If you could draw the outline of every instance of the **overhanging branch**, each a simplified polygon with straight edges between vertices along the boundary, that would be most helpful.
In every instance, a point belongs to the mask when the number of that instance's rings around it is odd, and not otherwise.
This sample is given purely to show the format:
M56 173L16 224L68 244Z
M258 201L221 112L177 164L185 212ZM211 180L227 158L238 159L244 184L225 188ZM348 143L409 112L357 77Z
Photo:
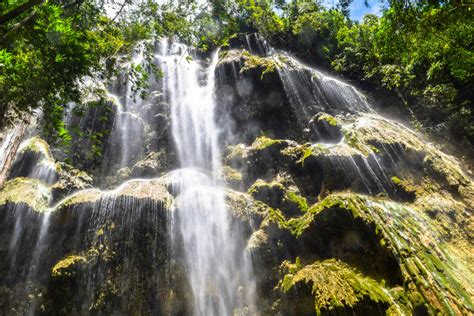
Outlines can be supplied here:
M44 0L30 0L24 4L11 10L5 14L0 16L0 25L2 25L13 19L14 19L26 11L37 5L38 5L44 2Z

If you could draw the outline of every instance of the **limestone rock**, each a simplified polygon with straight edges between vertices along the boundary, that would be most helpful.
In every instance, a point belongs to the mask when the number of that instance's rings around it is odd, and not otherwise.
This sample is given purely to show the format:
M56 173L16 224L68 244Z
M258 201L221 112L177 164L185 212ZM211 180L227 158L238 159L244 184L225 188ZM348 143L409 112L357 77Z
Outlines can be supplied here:
M227 166L223 166L222 169L222 177L228 187L238 190L243 188L244 184L243 183L243 178L242 173L235 169L231 167Z
M216 114L218 122L222 121L222 125L232 129L232 134L238 134L246 141L250 141L265 131L271 131L271 136L279 138L287 137L296 138L300 134L294 112L285 96L283 85L277 68L286 61L282 56L272 57L266 57L254 55L245 50L222 51L216 70L217 83L216 98L221 101ZM229 121L234 123L229 126Z
M92 188L92 177L85 172L77 169L65 163L59 163L60 168L59 177L58 181L51 186L52 193L53 195L53 199L57 201L67 195L79 190L87 189L88 188Z
M50 151L50 147L44 140L37 136L35 136L23 142L18 150L16 159L12 167L11 173L9 177L11 179L18 177L26 177L40 180L48 184L56 182L59 177L60 167L55 161Z
M155 177L161 173L169 169L170 165L170 162L164 150L157 152L152 152L148 154L134 165L131 170L131 177L150 178Z
M375 280L362 275L352 269L349 265L337 260L331 259L320 262L316 262L302 267L298 261L294 264L287 262L283 263L283 268L289 272L281 282L281 286L284 292L288 292L293 289L292 297L299 302L303 301L305 295L313 296L314 304L314 308L313 312L317 314L326 313L338 313L340 310L346 312L351 311L356 314L376 314L386 310L392 305L396 304L389 291L382 285ZM311 313L311 310L306 310L309 306L305 304L286 304L282 303L282 309L288 313L295 314L304 314ZM395 305L392 309L395 311L399 308ZM300 292L296 289L304 289Z
M293 190L285 188L283 184L277 181L273 181L269 183L259 179L249 188L249 194L254 198L263 202L273 208L281 210L286 215L292 216L300 214L308 209L306 199Z
M342 139L343 135L339 124L336 118L328 114L320 112L311 118L308 125L309 132L309 136L311 140L316 142L331 143L338 143Z
M19 205L23 204L27 206L32 210L36 212L45 212L48 210L48 206L51 200L51 192L47 185L37 179L21 178L15 178L15 179L8 181L0 192L0 207L4 206L8 204Z

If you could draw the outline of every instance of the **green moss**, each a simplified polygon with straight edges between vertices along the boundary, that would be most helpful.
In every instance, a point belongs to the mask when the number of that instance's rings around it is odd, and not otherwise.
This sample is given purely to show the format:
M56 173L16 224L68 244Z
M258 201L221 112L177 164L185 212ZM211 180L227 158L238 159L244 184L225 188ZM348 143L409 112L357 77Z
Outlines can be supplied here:
M259 201L252 199L252 197L245 193L235 191L230 189L225 189L225 202L233 216L243 222L251 223L251 222L262 218L266 215L267 211L264 204Z
M242 173L237 170L232 168L232 167L227 166L223 166L222 169L222 175L225 182L229 185L233 187L238 187L243 185L243 178Z
M283 142L282 140L278 140L272 139L268 137L264 136L259 136L261 137L256 138L254 142L252 143L251 148L253 150L262 150L274 145L278 144L282 144Z
M39 137L40 136L35 136L23 142L20 147L18 153L22 153L31 152L36 153L39 157L38 164L48 167L54 170L59 173L61 169L60 165L56 163L50 151L50 148L47 142Z
M430 307L431 312L440 311L447 313L461 314L474 309L470 294L472 289L472 273L463 267L462 262L454 255L458 252L449 251L440 239L441 233L437 223L428 217L418 209L382 199L347 193L332 194L308 209L306 213L299 217L287 219L278 209L270 211L269 219L277 224L282 229L286 229L298 237L305 233L306 229L315 223L314 218L323 212L345 211L350 213L353 219L358 218L374 231L382 247L398 258L401 271L406 285L405 308L412 309L420 304L419 294L422 296L422 303ZM461 255L474 251L471 244L463 243L467 248ZM457 229L454 225L450 225L453 235ZM456 203L450 207L462 207ZM463 238L464 234L459 234L457 238Z
M318 117L318 120L321 121L325 121L331 125L332 126L337 126L338 124L338 122L336 118L335 117L325 113Z
M283 222L279 216L280 225L283 227L289 229L294 235L299 236L313 223L314 217L323 211L329 209L337 208L349 210L354 218L360 217L362 213L367 207L366 202L362 197L355 194L347 193L340 194L336 194L328 196L320 202L315 204L308 208L305 214L299 217L289 219Z
M248 190L248 193L254 198L265 203L273 208L278 208L285 212L285 214L299 214L306 211L308 207L306 198L300 195L297 187L288 184L284 177L276 177L272 182L267 182L261 179L257 179Z
M317 156L326 154L330 154L330 149L329 151L328 147L323 144L318 143L316 144L307 144L303 145L298 148L299 152L302 153L300 157L297 161L297 163L304 165L305 160L312 156Z
M275 72L279 65L277 61L271 57L262 57L250 54L248 51L244 50L242 53L242 57L244 58L244 64L240 71L242 73L252 69L257 69L261 70L261 80L266 74L270 73Z
M306 198L303 197L294 192L287 190L284 197L293 203L298 206L298 208L302 211L306 211L308 208L307 202Z
M51 193L47 185L37 179L23 178L19 177L8 181L0 192L0 205L4 205L8 203L13 203L18 204L23 203L27 205L36 212L46 212L51 199Z
M267 182L261 179L257 179L248 190L248 193L253 196L257 195L264 190L271 190L275 189L281 191L282 193L285 189L284 186L280 183L275 181L269 182Z
M65 199L60 202L55 208L59 209L63 207L67 207L73 205L77 205L87 203L94 203L100 199L102 195L101 191L97 189L86 189L88 190L83 190L75 193L75 194L69 196Z
M86 257L77 255L71 255L62 259L56 263L52 269L51 273L53 277L57 277L70 276L73 274L73 267L80 263L87 263L87 261Z
M384 286L372 279L361 274L353 269L348 265L336 259L330 259L303 266L297 260L294 264L287 262L283 262L283 268L289 272L284 277L280 284L280 288L285 292L287 292L294 288L297 284L302 283L310 285L312 293L314 297L314 310L318 316L323 312L331 311L339 307L353 307L367 299L375 303L384 303L388 305L393 305L393 300L390 296L388 291Z
M394 184L398 185L402 183L402 180L395 176L394 175L391 179Z
M391 179L392 182L399 191L404 193L404 195L408 196L412 199L414 199L418 194L422 194L423 190L424 189L420 186L415 185L413 182L407 180L403 180L395 176L394 175Z

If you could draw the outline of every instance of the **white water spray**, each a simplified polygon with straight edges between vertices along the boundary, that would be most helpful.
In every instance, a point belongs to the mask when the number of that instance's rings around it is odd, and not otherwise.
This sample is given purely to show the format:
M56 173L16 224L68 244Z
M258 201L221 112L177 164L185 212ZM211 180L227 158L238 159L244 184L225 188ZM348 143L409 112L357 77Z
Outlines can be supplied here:
M161 51L156 57L164 71L163 90L171 107L172 129L173 137L182 169L173 173L175 189L180 193L177 199L177 214L172 224L178 239L182 244L188 278L194 299L194 315L230 315L236 312L241 313L251 305L252 292L254 287L251 277L249 260L244 252L244 244L241 235L231 223L231 217L226 207L223 187L217 179L221 169L221 157L218 144L219 130L215 123L214 73L218 58L217 51L212 56L210 64L206 67L195 61L189 60L188 49L182 45L162 40Z

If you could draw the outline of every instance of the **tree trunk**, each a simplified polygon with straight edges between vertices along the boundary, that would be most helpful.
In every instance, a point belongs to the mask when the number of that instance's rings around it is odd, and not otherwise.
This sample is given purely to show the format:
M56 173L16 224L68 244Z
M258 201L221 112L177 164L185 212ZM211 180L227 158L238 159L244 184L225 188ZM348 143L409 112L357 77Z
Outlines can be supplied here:
M0 132L0 189L2 188L8 177L18 149L20 144L22 141L29 125L30 125L30 120L22 120L11 128Z

